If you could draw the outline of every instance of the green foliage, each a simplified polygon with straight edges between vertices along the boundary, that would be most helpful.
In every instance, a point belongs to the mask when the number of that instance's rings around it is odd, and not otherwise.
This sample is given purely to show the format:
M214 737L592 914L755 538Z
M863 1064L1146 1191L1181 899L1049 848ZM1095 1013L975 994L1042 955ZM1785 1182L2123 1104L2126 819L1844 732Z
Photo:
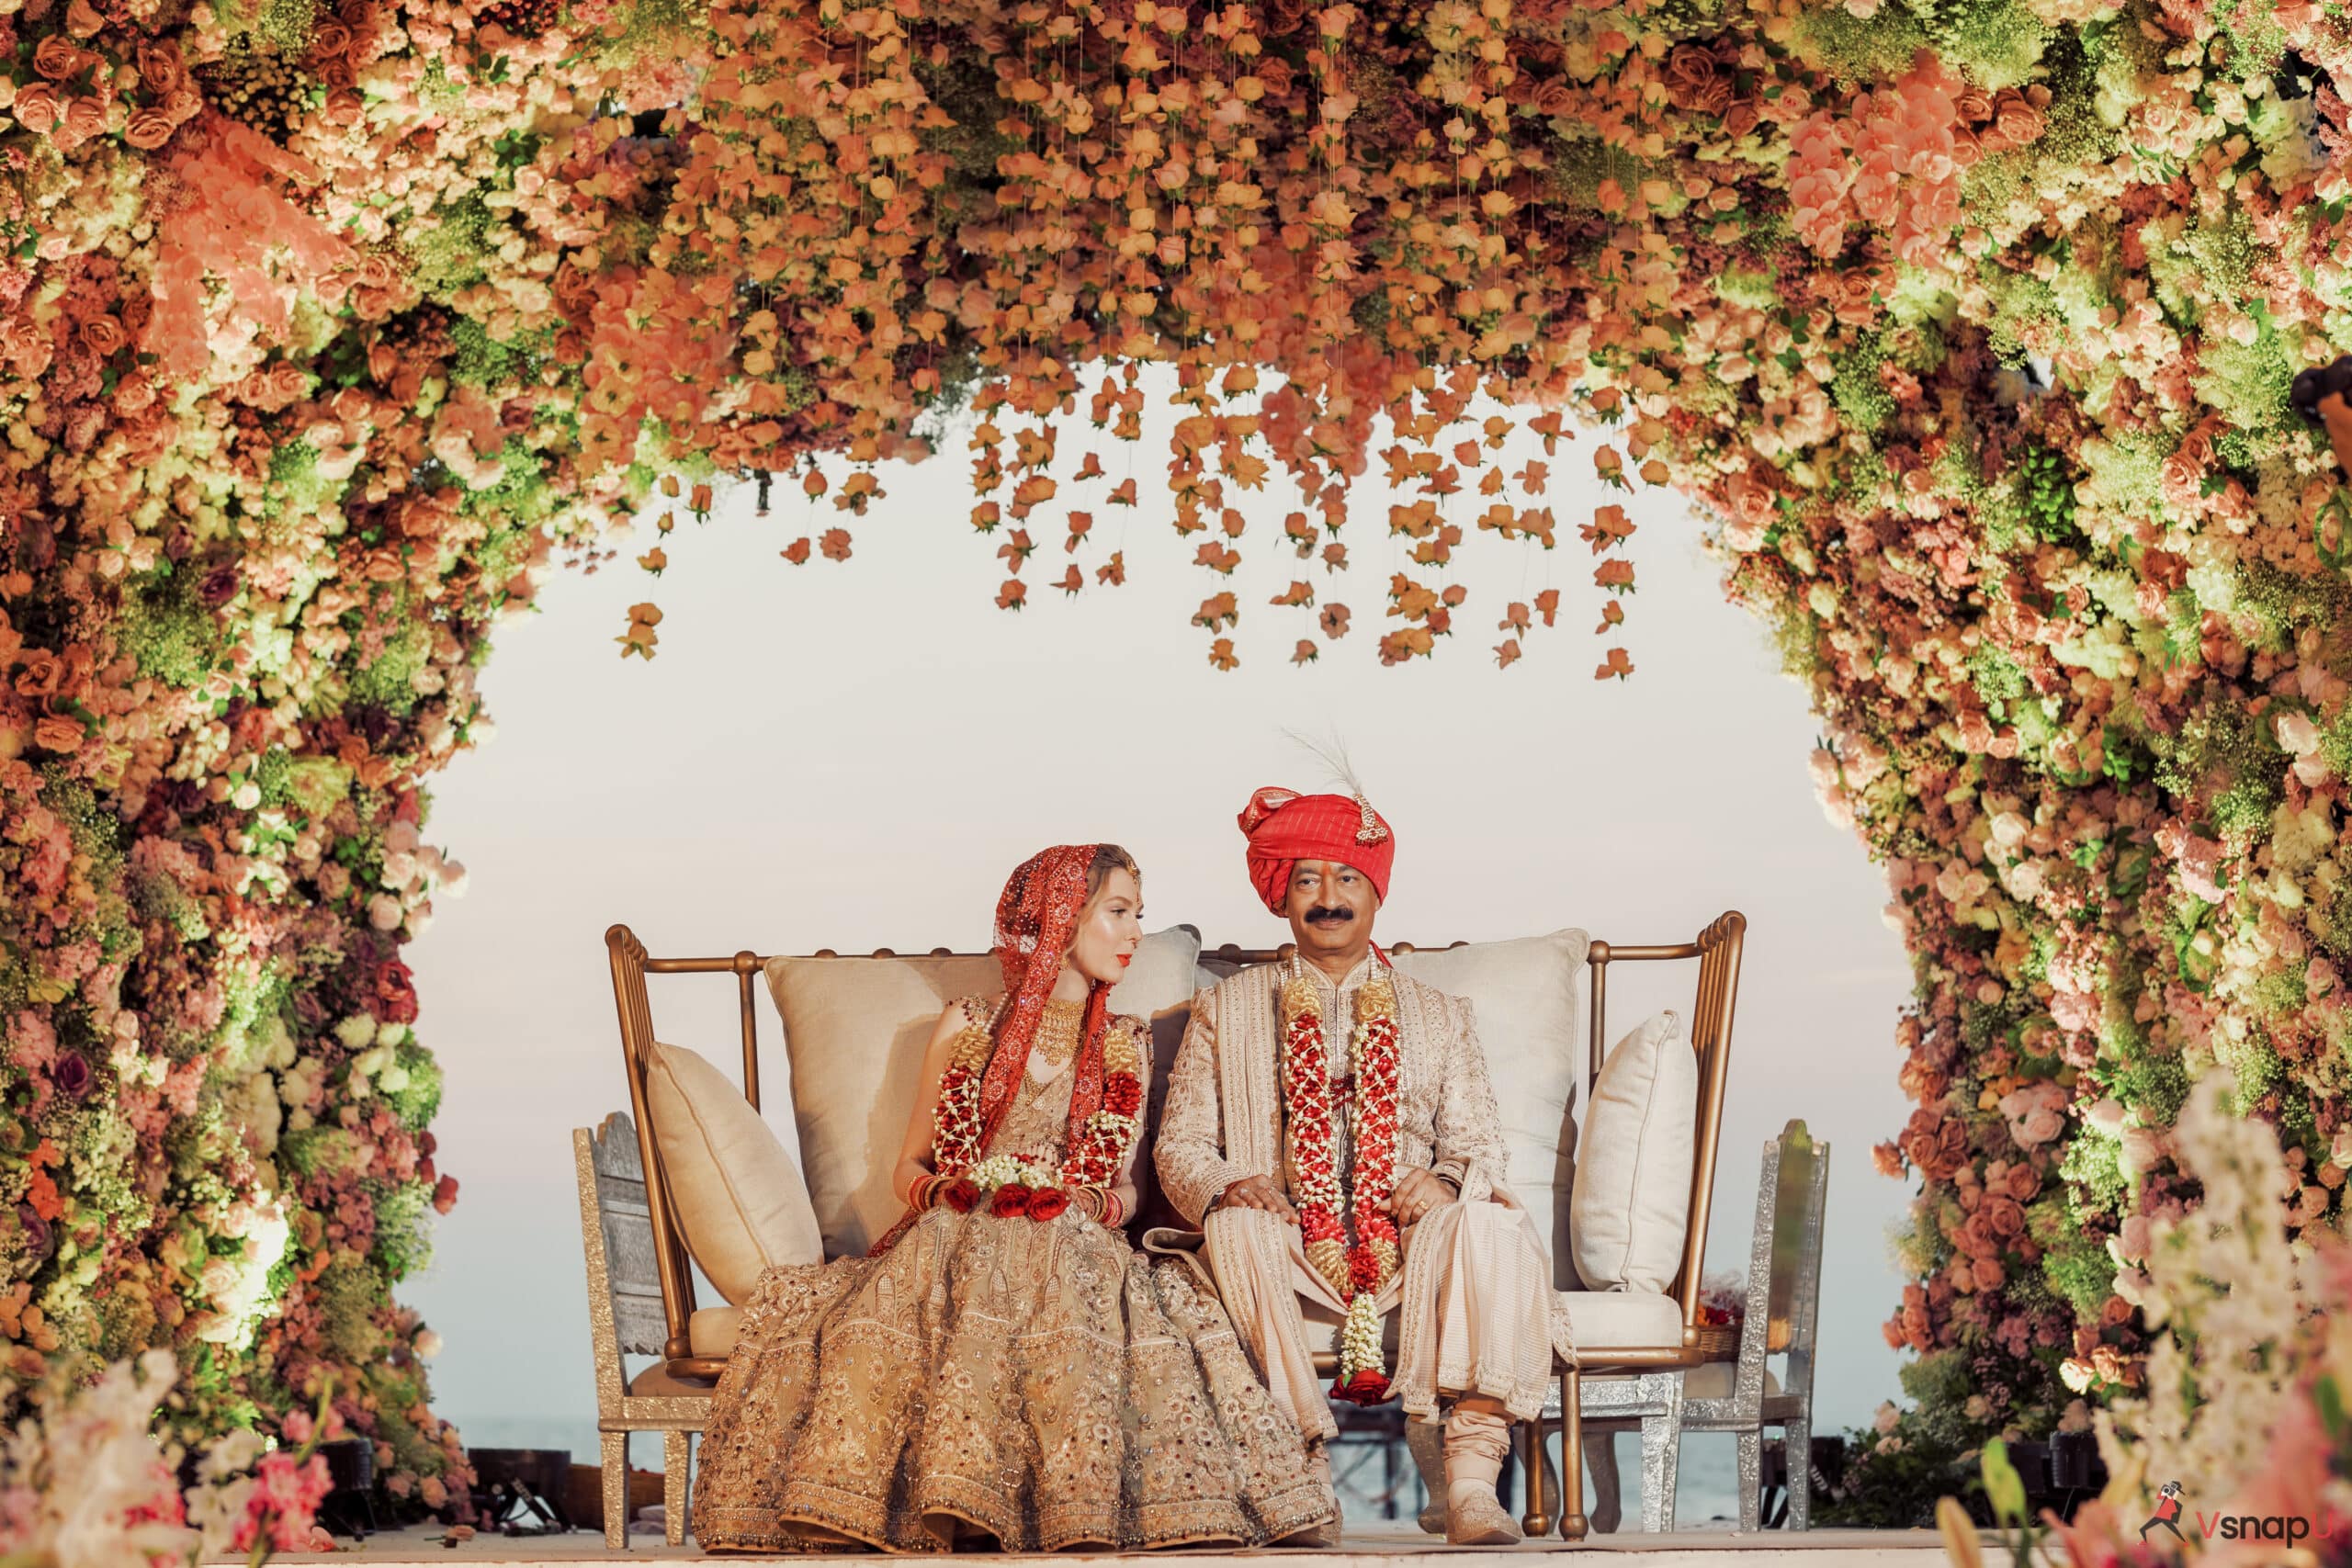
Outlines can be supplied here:
M405 242L414 258L415 280L428 299L445 299L486 276L483 260L495 220L479 190L469 190L416 223Z
M396 1049L394 1063L405 1075L407 1081L399 1089L383 1091L385 1100L410 1132L423 1132L437 1111L444 1089L444 1073L432 1053L412 1039Z
M2211 798L2208 810L2219 833L2238 843L2265 831L2283 792L2284 758L2270 729L2238 703L2224 699L2202 705L2183 723L2177 737L2157 741L2157 782L2176 795L2188 800L2203 794Z
M320 1305L324 1337L334 1353L346 1363L365 1365L378 1357L383 1338L377 1316L389 1292L389 1284L374 1266L345 1254L327 1267L311 1285Z
M1888 358L1888 333L1869 333L1833 360L1832 396L1849 430L1866 435L1875 434L1895 412L1895 400L1880 378L1880 367Z
M395 1284L423 1270L430 1263L433 1248L431 1188L421 1181L394 1184L368 1182L367 1189L373 1200L376 1227L370 1258L388 1280Z
M1796 53L1845 83L1875 83L1894 77L1910 68L1918 51L1934 45L1932 21L1923 20L1920 11L1935 12L1934 5L1909 4L1883 7L1867 19L1856 17L1843 6L1805 8L1799 16L1795 37Z
M2080 1128L2067 1146L2059 1169L2063 1178L2080 1190L2089 1204L2100 1210L2119 1213L2129 1200L2133 1181L2120 1165L2120 1145L2115 1138L2086 1125Z
M2117 1267L2106 1249L2103 1238L2076 1235L2066 1237L2041 1258L2042 1276L2053 1293L2072 1305L2081 1320L2095 1322L2112 1292Z
M2075 524L2075 485L2077 478L2062 454L2054 449L2038 445L2026 447L2016 467L2015 492L2025 526L2034 536L2052 544L2078 548L2088 543Z
M413 712L421 696L413 685L413 677L429 664L432 643L430 624L408 619L387 639L382 649L371 657L363 657L351 677L347 698L354 703L379 707L396 716Z
M2135 1054L2114 1070L2108 1081L2109 1091L2118 1100L2139 1114L2143 1122L2159 1126L2171 1126L2187 1100L2189 1078L2184 1065L2177 1056L2151 1056Z
M116 635L119 647L136 660L140 674L182 691L202 684L226 657L227 638L215 615L199 601L194 573L176 570L166 560L124 592Z

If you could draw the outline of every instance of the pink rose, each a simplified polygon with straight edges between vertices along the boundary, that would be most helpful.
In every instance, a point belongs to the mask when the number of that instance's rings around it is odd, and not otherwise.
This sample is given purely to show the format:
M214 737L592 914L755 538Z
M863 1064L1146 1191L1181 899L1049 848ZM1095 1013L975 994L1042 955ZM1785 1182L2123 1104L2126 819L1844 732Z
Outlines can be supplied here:
M145 107L133 112L124 132L126 144L141 151L155 151L168 141L177 128L176 123L168 112L159 107Z
M75 47L64 36L52 34L40 41L34 51L32 64L37 74L47 82L54 83L68 80L83 69L86 57L85 51Z
M61 138L77 144L89 140L104 130L106 118L105 107L96 96L84 96L74 98L67 106Z
M34 134L46 135L55 129L62 116L57 92L48 82L41 81L27 84L18 87L10 110L18 122Z
M161 98L187 83L187 71L176 48L166 45L141 45L136 53L136 66L142 86L152 96Z

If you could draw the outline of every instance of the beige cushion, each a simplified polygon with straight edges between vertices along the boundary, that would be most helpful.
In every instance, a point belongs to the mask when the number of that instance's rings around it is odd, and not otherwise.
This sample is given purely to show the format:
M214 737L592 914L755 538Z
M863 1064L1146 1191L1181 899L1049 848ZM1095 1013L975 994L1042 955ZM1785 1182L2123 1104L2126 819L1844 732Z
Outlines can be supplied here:
M770 1265L821 1262L823 1254L813 1211L797 1167L759 1114L724 1074L691 1050L656 1043L646 1074L649 1109L679 1228L695 1260L724 1299L734 1303L748 1302L761 1273Z
M1569 1225L1577 1138L1573 1114L1581 1056L1578 1020L1589 942L1586 931L1570 928L1544 936L1396 953L1393 961L1400 973L1470 1001L1501 1115L1508 1153L1507 1184L1526 1208L1551 1251L1555 1287L1573 1287L1577 1281L1571 1269Z
M1654 1016L1623 1036L1603 1060L1582 1131L1582 1167L1574 1194L1571 1228L1576 1266L1589 1290L1666 1291L1679 1270L1687 1227L1694 1151L1698 1078L1696 1056L1683 1033L1679 1015L1669 1010Z
M1685 1376L1684 1392L1686 1400L1711 1399L1728 1399L1732 1396L1737 1369L1734 1362L1710 1361L1690 1370ZM1764 1371L1762 1395L1769 1397L1780 1393L1782 1385L1768 1365Z
M716 1391L716 1380L688 1380L671 1376L665 1362L657 1360L628 1381L627 1393L634 1398L710 1398Z
M859 1256L896 1222L903 1209L892 1192L892 1174L918 1095L922 1053L944 1007L956 997L1001 994L1002 971L992 958L984 956L775 958L765 968L771 995L782 1021L790 1072L790 1090L811 1200L827 1257ZM1129 971L1110 998L1114 1011L1154 1019L1155 1058L1172 1055L1195 979L1198 934L1179 926L1146 937Z
M730 1355L737 1342L742 1313L741 1305L699 1309L691 1314L689 1322L689 1342L693 1354L698 1357L725 1357Z
M1591 1359L1596 1352L1654 1347L1679 1347L1682 1341L1682 1319L1679 1301L1656 1291L1613 1290L1610 1291L1564 1291L1558 1293L1566 1305L1576 1347L1581 1359Z

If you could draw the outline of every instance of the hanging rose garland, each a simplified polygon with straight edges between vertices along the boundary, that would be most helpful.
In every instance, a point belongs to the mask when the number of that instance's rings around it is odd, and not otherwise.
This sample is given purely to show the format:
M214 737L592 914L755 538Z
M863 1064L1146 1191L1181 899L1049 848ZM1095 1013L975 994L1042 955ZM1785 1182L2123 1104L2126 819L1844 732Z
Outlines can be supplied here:
M1286 983L1282 996L1283 1111L1290 1146L1289 1178L1308 1260L1347 1307L1333 1396L1369 1405L1386 1398L1389 1387L1382 1345L1377 1294L1396 1274L1401 1257L1398 1231L1387 1207L1394 1190L1398 1085L1398 1041L1393 988L1385 975L1373 976L1359 991L1351 1060L1351 1122L1355 1149L1351 1193L1344 1199L1336 1160L1335 1095L1318 987L1303 967Z

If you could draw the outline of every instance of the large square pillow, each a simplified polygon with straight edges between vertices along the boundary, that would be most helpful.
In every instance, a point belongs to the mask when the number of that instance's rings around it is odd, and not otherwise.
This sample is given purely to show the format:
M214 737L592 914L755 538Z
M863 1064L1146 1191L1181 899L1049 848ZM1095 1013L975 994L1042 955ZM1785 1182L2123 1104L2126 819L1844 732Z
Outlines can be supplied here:
M769 1265L820 1263L824 1257L817 1221L799 1171L775 1135L726 1075L702 1056L683 1047L656 1043L647 1066L648 1108L676 1223L695 1262L729 1304L747 1303L761 1274Z
M1502 1119L1508 1155L1506 1183L1529 1213L1551 1250L1555 1287L1571 1288L1577 1283L1569 1263L1570 1197L1576 1176L1577 1136L1573 1112L1582 1055L1578 1024L1589 940L1586 931L1569 928L1548 935L1394 953L1393 962L1400 973L1469 1001Z
M979 956L775 958L766 965L766 978L783 1026L790 1076L790 1090L810 1198L829 1258L862 1255L902 1213L890 1179L918 1095L922 1052L946 1004L959 996L997 996L1002 989L1001 969L992 957ZM1155 1036L1169 1032L1159 1021L1178 1015L1192 997L1199 943L1196 932L1177 927L1148 935L1109 1001L1114 1011L1155 1020Z
M1586 1115L1571 1226L1575 1261L1586 1289L1663 1292L1679 1273L1688 1225L1699 1084L1697 1059L1676 1011L1658 1012L1622 1038L1605 1058Z

